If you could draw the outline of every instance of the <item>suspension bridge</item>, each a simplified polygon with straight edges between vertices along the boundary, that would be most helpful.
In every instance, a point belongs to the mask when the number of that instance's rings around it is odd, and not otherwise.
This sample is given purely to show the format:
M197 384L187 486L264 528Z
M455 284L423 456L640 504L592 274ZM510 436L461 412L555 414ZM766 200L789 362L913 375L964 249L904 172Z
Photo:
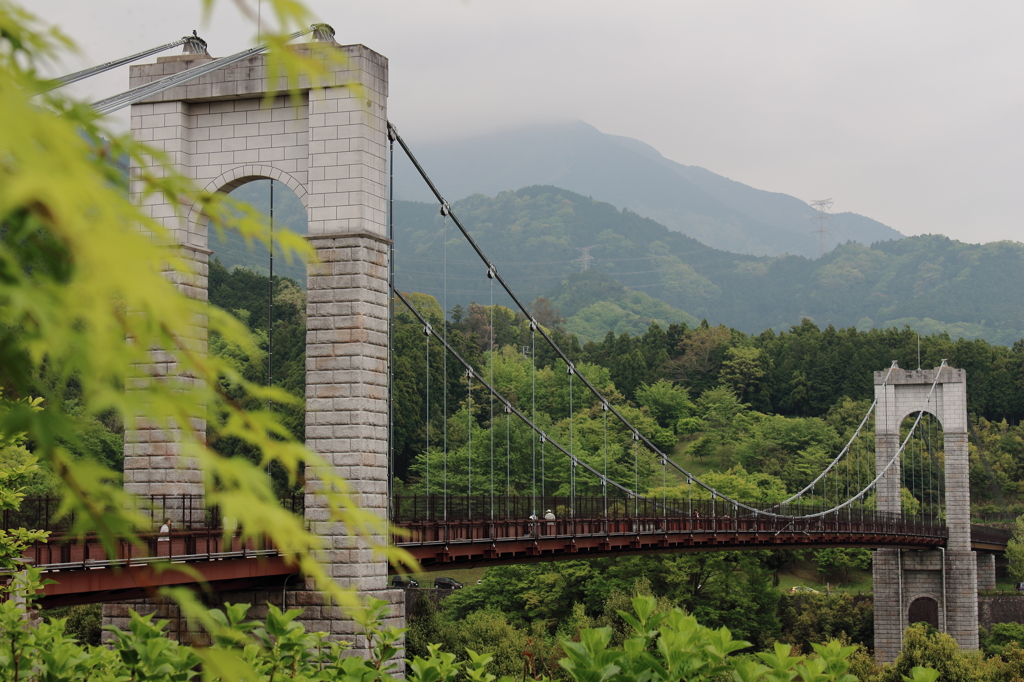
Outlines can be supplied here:
M132 60L183 44L185 53L131 68L131 90L94 104L100 114L131 106L132 134L166 153L181 172L209 191L227 192L253 180L266 179L288 186L307 208L309 240L319 259L307 271L306 444L349 481L360 505L391 521L395 535L356 541L327 519L316 491L317 471L307 471L307 492L289 503L332 548L330 573L338 582L393 603L395 625L403 621L402 591L388 589L389 566L374 553L374 544L394 543L409 550L426 569L646 553L843 546L878 548L874 555L876 651L883 661L898 654L903 630L913 618L928 620L968 648L977 648L977 586L994 587L993 553L1005 548L1006 533L970 525L965 372L942 364L931 370L881 369L874 374L875 399L844 448L800 489L780 500L740 500L724 494L681 466L596 387L522 301L495 262L489 259L387 116L388 60L364 46L338 46L328 25L319 24L302 33L346 57L315 90L303 85L297 100L270 92L263 46L215 60L197 35L125 59ZM57 526L50 543L33 547L28 557L53 580L43 598L51 604L139 599L163 584L193 584L200 574L233 602L302 604L319 627L344 638L356 634L354 625L303 582L280 554L266 543L242 544L203 503L201 472L164 456L175 448L174 432L128 423L125 435L125 487L143 502L155 525L108 557L95 538L70 536ZM445 321L433 322L395 284L393 184L389 179L396 150L407 157L436 198L443 221L443 242L462 238L480 260L479 276L491 290L489 350L494 351L494 286L529 321L531 373L539 344L565 375L570 415L558 428L541 426L535 396L513 395L494 378L494 352L478 367L458 354ZM397 306L405 306L422 327L426 362L442 362L441 385L430 386L430 370L421 389L446 392L441 435L425 428L426 477L417 493L394 486L391 323ZM197 272L182 290L205 301L210 254L206 222L198 207L183 216L160 194L145 194L133 182L133 191L147 212L165 225ZM468 420L462 443L448 431L450 367L462 376ZM603 447L580 448L575 406L597 407L603 422ZM41 499L25 506L29 526L51 523ZM511 447L512 422L529 434L528 447ZM189 564L193 574L157 570L165 562ZM488 441L473 448L474 421L487 429ZM112 67L105 65L54 82L55 87ZM148 369L155 380L168 375L168 365L155 362ZM124 611L105 606L106 622L120 624ZM641 459L647 480L661 480L660 494L640 480ZM530 474L512 485L512 462ZM161 519L172 519L173 532L156 532ZM447 285L447 261L437 276Z

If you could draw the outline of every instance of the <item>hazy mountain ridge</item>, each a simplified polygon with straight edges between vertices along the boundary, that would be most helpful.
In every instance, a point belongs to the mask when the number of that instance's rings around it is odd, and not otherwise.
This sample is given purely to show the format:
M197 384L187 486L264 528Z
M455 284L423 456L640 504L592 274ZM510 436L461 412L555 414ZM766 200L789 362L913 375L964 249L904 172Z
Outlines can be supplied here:
M545 186L504 192L493 198L477 195L455 203L452 208L521 299L528 301L542 294L558 298L559 286L582 269L581 249L588 247L590 270L657 299L679 311L751 333L785 329L807 317L821 326L864 327L893 321L908 322L929 332L939 328L1008 345L1024 336L1024 301L1005 293L1024 289L1024 244L1009 241L975 246L932 234L878 243L870 247L850 242L815 260L799 256L757 257L714 249L641 216L566 190ZM442 301L443 221L435 205L396 201L397 278L401 289L428 292ZM449 269L448 304L490 301L484 267L448 222L447 256ZM568 318L586 306L562 310ZM590 337L595 329L592 319L586 324Z
M439 144L415 145L414 151L434 181L449 200L480 193L490 196L522 186L552 185L601 200L650 218L718 249L757 255L778 255L784 253L817 256L818 241L811 233L814 210L804 202L788 195L759 190L695 166L687 166L664 158L655 148L634 139L604 134L586 123L578 122L540 125ZM865 243L903 237L899 232L868 218L847 212L833 216L834 234L829 246L851 240ZM432 198L410 164L400 159L396 162L396 197L428 201Z
M751 333L788 327L807 317L821 325L869 327L911 326L925 334L945 330L951 334L1009 345L1024 337L1024 301L1006 293L1024 290L1024 243L965 244L935 235L880 242L870 247L850 242L815 260L797 256L757 257L717 250L635 213L555 187L530 187L492 197L477 195L455 203L455 210L521 298L528 301L542 294L558 298L569 329L585 339L603 336L608 331L638 333L654 322L661 324L704 318ZM396 207L396 259L399 287L445 298L442 275L444 262L443 221L434 204L399 202ZM482 263L448 221L448 306L492 300ZM236 234L225 244L210 236L215 255L228 267L239 265L265 272L267 253L261 246L250 250ZM305 233L305 210L291 191L275 192L275 223ZM275 259L275 274L291 277L304 286L304 266ZM590 275L606 277L602 286L578 284L584 250L590 255ZM250 183L236 194L265 210L260 183ZM512 306L499 288L493 301ZM574 290L572 302L562 296L566 283Z

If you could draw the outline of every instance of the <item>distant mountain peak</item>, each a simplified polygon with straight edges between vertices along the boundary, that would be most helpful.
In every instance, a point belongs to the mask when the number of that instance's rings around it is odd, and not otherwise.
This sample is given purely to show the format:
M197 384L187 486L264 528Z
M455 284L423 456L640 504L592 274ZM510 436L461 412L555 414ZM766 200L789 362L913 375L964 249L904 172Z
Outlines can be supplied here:
M606 134L586 122L576 120L537 124L436 144L414 145L414 151L442 192L451 201L479 193L495 197L499 192L534 185L554 185L638 213L718 249L754 255L798 254L813 257L819 253L810 220L815 212L807 203L785 194L756 189L696 166L688 166L665 158L652 146L631 138ZM871 219L850 212L833 215L833 246L851 240L865 244L904 237L897 231ZM427 202L433 198L408 164L396 163L396 197Z

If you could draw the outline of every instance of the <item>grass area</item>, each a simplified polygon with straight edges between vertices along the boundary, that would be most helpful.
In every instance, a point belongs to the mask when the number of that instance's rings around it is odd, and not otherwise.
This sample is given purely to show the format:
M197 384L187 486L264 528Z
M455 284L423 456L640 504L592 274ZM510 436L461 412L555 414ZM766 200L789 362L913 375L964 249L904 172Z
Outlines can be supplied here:
M850 582L843 583L837 582L838 576L829 576L818 573L816 564L812 561L804 561L792 564L779 572L779 589L784 592L788 592L791 588L800 586L810 588L820 592L833 591L849 592L854 594L861 593L870 593L873 588L871 571L850 571Z
M1016 581L1008 575L1003 577L998 577L997 573L996 589L1002 591L1011 591L1016 592Z
M979 593L989 595L997 594L1006 595L1013 595L1022 594L1017 591L1016 586L1016 582L1008 576L999 576L997 572L996 588L993 590L980 591Z

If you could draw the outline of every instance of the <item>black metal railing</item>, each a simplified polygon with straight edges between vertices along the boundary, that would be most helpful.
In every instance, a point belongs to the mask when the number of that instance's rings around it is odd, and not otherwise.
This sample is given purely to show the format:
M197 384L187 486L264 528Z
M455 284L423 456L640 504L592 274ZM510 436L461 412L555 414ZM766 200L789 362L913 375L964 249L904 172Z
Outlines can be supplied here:
M971 524L971 538L972 542L982 543L994 545L1006 545L1014 531L1007 529Z
M152 495L132 497L132 507L126 510L147 518L151 527L137 529L143 531L157 529L166 519L171 519L173 530L188 530L219 529L223 527L224 519L218 508L205 506L203 495ZM59 497L25 497L18 510L4 510L0 516L3 529L24 528L49 531L57 535L69 532L74 526L76 518L74 512L58 516L63 500ZM280 497L279 501L282 507L298 515L304 515L305 494L301 491Z
M497 496L485 495L396 495L393 500L391 515L394 525L421 530L446 524L499 525L508 529L487 531L504 536L546 532L549 527L544 517L550 509L555 519L557 534L600 533L599 523L617 520L620 532L670 530L674 532L846 532L898 534L945 538L948 531L942 522L929 517L879 512L858 504L815 517L824 510L820 505L792 504L781 507L761 502L747 505L779 516L761 513L718 499L691 499L584 496ZM136 511L150 521L138 532L154 532L169 517L173 531L197 531L222 529L227 524L217 507L206 507L201 495L155 495L135 498ZM19 510L5 510L2 515L3 529L23 527L51 531L57 536L65 534L74 526L74 514L56 517L62 500L52 497L25 497ZM1005 545L1010 531L974 525L971 539ZM300 492L283 497L280 504L293 513L304 515L305 494Z
M240 532L227 533L215 527L165 533L153 532L140 532L137 541L116 540L111 547L95 534L57 537L57 541L36 543L28 547L23 557L25 561L44 570L94 569L145 564L161 561L197 561L230 558L247 558L276 555L278 552L269 538L260 536L243 540Z
M783 507L758 502L747 506L768 510L781 516L759 514L740 506L718 500L659 499L655 498L623 498L548 496L541 497L501 496L490 496L397 495L393 500L392 521L397 526L417 528L441 524L503 524L509 526L509 533L519 533L524 528L548 528L544 518L549 509L554 516L558 533L589 532L590 524L605 521L634 521L638 527L669 528L668 520L683 522L670 524L675 530L702 532L739 532L749 530L812 532L873 532L946 538L946 525L928 517L881 512L854 505L820 516L812 516L828 509L820 506L791 504ZM534 513L539 519L530 519Z

